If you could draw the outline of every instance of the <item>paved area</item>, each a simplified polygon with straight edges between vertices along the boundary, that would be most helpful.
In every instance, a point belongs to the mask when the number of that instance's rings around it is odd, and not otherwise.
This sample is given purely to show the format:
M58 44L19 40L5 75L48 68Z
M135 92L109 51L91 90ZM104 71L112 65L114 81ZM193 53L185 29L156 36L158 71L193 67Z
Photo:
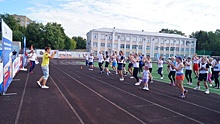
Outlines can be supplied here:
M15 78L21 81L14 81L7 92L16 92L18 95L10 96L0 96L0 110L1 114L0 119L0 123L9 124L89 124L142 124L147 123L160 124L193 124L197 123L202 124L219 124L220 108L220 95L212 94L207 95L202 92L197 92L190 89L185 100L178 98L179 93L178 89L167 84L155 81L150 86L150 91L143 91L141 86L134 86L135 80L128 77L126 77L124 82L120 82L118 75L113 74L109 76L102 74L98 74L99 70L89 71L85 66L81 69L79 64L79 60L67 60L52 60L50 67L50 78L48 82L49 89L41 89L37 86L36 81L42 74L39 64L35 69L34 74L29 74L26 72L19 72Z

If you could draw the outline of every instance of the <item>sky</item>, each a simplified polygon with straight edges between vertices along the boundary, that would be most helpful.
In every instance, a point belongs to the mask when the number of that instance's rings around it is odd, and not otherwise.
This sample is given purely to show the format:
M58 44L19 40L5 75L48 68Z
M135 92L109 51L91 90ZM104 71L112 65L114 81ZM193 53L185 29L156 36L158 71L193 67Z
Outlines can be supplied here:
M31 19L37 22L41 22L45 24L48 22L56 22L62 25L65 30L65 32L69 37L76 36L81 36L86 38L86 33L93 29L104 28L102 27L113 28L135 30L142 30L150 32L158 32L163 28L174 29L179 30L189 35L193 32L201 30L208 31L215 31L216 29L220 29L220 0L0 0L0 14L6 13L11 14L25 15Z

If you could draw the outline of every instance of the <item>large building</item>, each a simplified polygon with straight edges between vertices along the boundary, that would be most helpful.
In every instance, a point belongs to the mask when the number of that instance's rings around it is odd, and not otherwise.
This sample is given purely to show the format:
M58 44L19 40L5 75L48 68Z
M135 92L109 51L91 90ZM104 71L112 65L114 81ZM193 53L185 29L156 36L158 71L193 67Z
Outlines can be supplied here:
M113 51L118 51L122 50L126 55L127 56L131 53L140 53L146 55L144 56L149 55L156 58L157 54L163 55L166 58L179 55L180 56L191 56L195 53L196 45L196 39L183 36L175 34L155 33L151 32L139 31L128 30L113 28L103 28L99 29L94 29L88 32L87 35L87 42L86 49L87 47L87 52L93 52L96 56L99 51L103 52L108 51L111 53Z
M19 15L13 14L15 15L11 15L15 17L14 18L18 21L19 21L20 25L26 27L27 27L27 25L33 22L32 20L27 17L23 15Z

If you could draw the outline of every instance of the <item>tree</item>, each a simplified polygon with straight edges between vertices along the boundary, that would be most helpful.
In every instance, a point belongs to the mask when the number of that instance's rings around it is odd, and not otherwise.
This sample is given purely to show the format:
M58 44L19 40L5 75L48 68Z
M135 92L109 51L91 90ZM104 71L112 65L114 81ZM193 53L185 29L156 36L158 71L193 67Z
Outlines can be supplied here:
M69 50L74 50L76 47L76 41L73 40L75 39L72 39L67 36L66 35L65 43L64 41L65 46L64 49Z
M172 30L168 29L160 29L162 30L158 32L160 33L164 33L175 34L179 34L185 36L185 33L181 32L183 31L174 30L170 29Z
M77 36L73 36L72 39L74 39L76 42L76 49L86 49L86 39L85 39L80 36L76 37Z

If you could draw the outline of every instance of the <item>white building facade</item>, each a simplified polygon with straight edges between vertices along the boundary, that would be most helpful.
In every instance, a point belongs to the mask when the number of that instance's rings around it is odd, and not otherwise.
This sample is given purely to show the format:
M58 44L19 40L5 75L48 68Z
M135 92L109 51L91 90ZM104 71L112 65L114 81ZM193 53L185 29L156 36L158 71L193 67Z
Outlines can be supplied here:
M103 28L99 29L94 29L87 33L87 42L86 49L87 47L87 52L91 52L95 54L96 56L99 51L103 52L108 51L110 54L114 51L123 51L126 56L127 56L131 53L138 53L146 55L150 55L152 57L156 58L157 54L162 55L166 58L173 56L191 56L195 54L196 46L196 39L183 36L175 34L155 33L150 32L138 31L126 30L122 29L110 28Z

